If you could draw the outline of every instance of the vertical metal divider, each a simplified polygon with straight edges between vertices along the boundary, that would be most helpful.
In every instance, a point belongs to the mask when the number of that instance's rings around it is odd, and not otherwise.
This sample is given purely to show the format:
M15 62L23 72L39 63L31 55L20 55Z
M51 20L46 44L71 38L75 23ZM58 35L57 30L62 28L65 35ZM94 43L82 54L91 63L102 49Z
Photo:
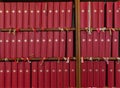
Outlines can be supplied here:
M81 70L80 57L80 0L75 0L75 14L76 28L76 88L81 88Z

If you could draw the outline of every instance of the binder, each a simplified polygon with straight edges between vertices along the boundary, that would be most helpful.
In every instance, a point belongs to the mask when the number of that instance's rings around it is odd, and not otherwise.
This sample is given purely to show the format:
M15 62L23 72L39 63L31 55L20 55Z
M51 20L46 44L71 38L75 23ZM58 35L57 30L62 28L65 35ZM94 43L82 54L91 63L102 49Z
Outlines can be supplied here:
M11 62L5 62L5 82L4 80L5 84L5 88L8 88L12 86L11 81L12 81L11 77L12 79L11 74L12 76L11 71L12 73L11 68Z
M24 70L25 68L25 63L23 62L19 62L18 65L18 88L23 88L25 84L24 85L25 81L25 74L24 76L25 72Z
M46 27L47 29L47 17L48 13L47 15L48 8L47 10L48 6L47 2L42 2L42 17L41 21L42 19L41 27L43 31Z
M47 42L48 40L47 47L47 57L49 58L53 57L53 32L51 31L49 32L47 32Z
M51 88L57 88L57 62L56 61L52 61L50 62L51 66Z
M17 5L16 2L11 2L13 3L9 3L11 4L10 7L10 13L11 19L10 17L11 21L10 19L11 28L15 28L16 30L16 26L17 22L16 19L17 13L16 15L17 11L16 13L17 9L17 7L16 9Z
M28 24L29 21L29 17L30 19L29 14L29 2L24 2L23 5L23 28L25 29L29 28L29 22Z
M22 39L23 37L23 45L22 52L23 58L28 58L28 53L29 55L28 50L29 46L27 45L29 45L28 40L29 36L28 38L29 33L27 32L23 32L22 37L23 35Z
M51 65L50 63L52 63L50 61L43 62L45 63L45 88L47 88L51 86L51 76L50 78L51 74L51 70L50 72Z
M48 16L48 21L47 25L49 25L46 27L51 28L53 28L53 3L55 3L51 1L51 2L46 3L48 4L48 12L47 10L48 14L47 12ZM55 8L56 8L56 7L55 6Z
M120 73L120 63L117 61L115 61L115 83L116 87L120 87L120 81L119 83Z
M0 86L1 88L5 88L5 63L4 62L0 62L0 79L3 81L0 82Z
M23 22L24 16L23 18L24 14L23 16L24 12L24 10L23 6L24 6L22 2L17 2L17 8L16 6L17 10L17 13L16 11L17 17L16 15L17 24L16 24L18 29L24 28L23 27Z
M35 55L35 58L40 58L41 56L41 51L40 53L41 47L41 32L35 32L35 53L34 51Z
M59 6L60 8L60 2L55 2L53 3L54 7L53 5L54 9L53 7L54 11L54 15L53 13L54 17L53 15L54 20L53 18L54 23L53 21L54 28L56 28L60 27L60 23L59 25L60 21L59 23L60 19L60 11Z
M17 88L17 80L18 82L17 76L18 78L17 73L18 67L16 62L13 62L11 63L12 67L11 65L12 70L11 68L12 71L11 72L12 78L11 76L12 84L12 88ZM9 87L10 87L10 86L9 85Z
M4 6L5 10L5 15L4 13L5 17L4 15L5 19L5 26L3 27L7 28L11 28L10 21L11 20L10 17L10 5L12 5L8 2L4 3L5 7Z
M35 49L34 46L35 46L34 43L35 43L34 40L35 42L34 35L35 37L35 32L29 32L29 36L28 34L29 38L29 58L33 58L34 56Z
M33 29L34 31L35 25L35 2L30 2L29 5L29 11L30 9L29 16L29 28Z
M22 55L23 52L22 49L23 51L22 46L23 48L23 36L22 38L23 33L22 32L18 32L16 35L16 52L17 50L16 55L17 53L16 57L19 58L23 57L23 53Z
M58 58L60 55L60 50L59 52L60 46L60 39L59 35L60 37L60 32L56 31L54 31L54 47L53 51L54 55L52 55L56 58Z
M107 67L108 71L107 74L108 78L107 76L108 80L107 78L108 86L109 87L114 87L115 86L114 81L115 77L114 79L114 70L115 72L114 67L114 61L109 61L108 68Z
M71 88L75 88L76 86L76 62L74 61L70 61L70 86Z
M38 68L36 60L35 62L32 62L32 88L37 88L38 86L38 82L37 84L38 80L37 78L38 78L37 66Z
M4 28L4 15L5 17L4 12L5 12L4 7L4 3L2 2L0 2L0 28Z
M24 83L25 81L24 87L26 88L30 88L31 82L30 84L31 80L30 82L31 78L31 77L30 65L32 65L28 62L24 62L24 81L25 79Z
M5 37L4 32L0 32L0 58L5 58Z

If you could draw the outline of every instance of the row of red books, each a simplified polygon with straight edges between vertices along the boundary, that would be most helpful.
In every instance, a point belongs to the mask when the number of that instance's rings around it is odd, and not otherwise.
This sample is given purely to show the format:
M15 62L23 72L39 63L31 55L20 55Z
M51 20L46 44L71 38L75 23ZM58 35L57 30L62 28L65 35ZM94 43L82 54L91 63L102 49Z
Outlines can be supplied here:
M15 34L7 32L0 32L0 58L10 58L14 60L14 59L19 58L50 58L54 57L55 58L61 58L61 59L65 57L70 58L74 57L73 56L74 46L74 35L73 31L67 31L69 32L63 31L54 31L45 32L47 31L43 31L39 32L18 32Z
M0 88L66 88L70 87L71 88L75 88L76 84L76 76L75 61L70 61L70 63L66 63L66 61L60 61L59 63L56 61L45 61L42 65L41 63L43 62L39 61L34 61L30 63L26 62L18 62L20 63L12 62L0 62L0 80L1 80L0 84Z
M72 22L72 1L70 0L71 1L57 2L0 2L0 28L9 28L22 29L26 29L30 28L32 29L37 28L37 29L54 28L71 28Z
M119 31L113 31L111 34L110 31L103 31L97 32L99 31L94 31L90 34L86 31L81 31L81 36L80 40L81 46L80 45L81 49L80 47L81 53L81 57L85 58L88 57L95 57L93 58L99 57L101 58L106 57L104 58L115 57L115 58L119 57Z
M81 21L80 23L80 27L83 28L89 27L96 28L102 28L104 27L111 28L115 27L113 28L119 28L120 26L120 19L119 21L120 17L120 6L119 8L120 4L120 1L116 1L118 2L80 2L80 18L81 16L80 21Z
M81 78L82 82L82 87L86 88L87 87L98 87L103 88L107 86L111 88L114 87L115 87L119 88L120 86L120 80L119 82L120 76L120 62L118 61L109 61L107 65L106 61L85 61L85 62L81 64L81 69L82 67L81 71L81 75L82 79Z

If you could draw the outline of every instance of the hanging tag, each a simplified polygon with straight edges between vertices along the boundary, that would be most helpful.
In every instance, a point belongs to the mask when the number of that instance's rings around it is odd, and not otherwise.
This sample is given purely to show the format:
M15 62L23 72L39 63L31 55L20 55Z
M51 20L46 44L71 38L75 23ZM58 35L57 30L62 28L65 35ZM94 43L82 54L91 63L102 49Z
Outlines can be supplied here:
M32 62L28 59L30 58L26 58L29 64L30 63Z
M68 56L66 63L69 63L70 62L70 58Z
M45 59L46 59L45 56L42 60L41 64L39 65L43 65Z
M84 59L85 58L81 57L81 63L84 63Z
M89 60L92 61L92 57L90 57Z

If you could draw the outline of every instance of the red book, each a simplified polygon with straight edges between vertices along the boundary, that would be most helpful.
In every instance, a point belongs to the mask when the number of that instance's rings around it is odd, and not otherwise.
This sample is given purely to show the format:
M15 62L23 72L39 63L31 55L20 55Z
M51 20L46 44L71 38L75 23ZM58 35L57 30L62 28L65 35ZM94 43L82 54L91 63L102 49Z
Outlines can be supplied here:
M60 28L65 28L67 26L65 25L66 19L66 2L60 2Z
M4 7L4 3L2 2L0 2L0 28L4 28L4 10L5 12Z
M98 31L93 31L93 47L94 45L93 50L93 57L97 58L98 56L99 58L99 35Z
M41 18L42 20L41 13L42 13L41 6L42 5L41 2L37 2L36 4L35 2L35 12L36 10L35 15L36 19L35 20L35 28L41 28Z
M42 64L41 66L42 61L39 61L38 64L38 88L44 88L45 84L45 73L44 66L46 65Z
M114 61L109 61L108 68L107 67L108 70L107 75L108 77L107 76L108 80L107 78L108 86L109 87L114 87Z
M63 61L59 61L59 63L57 63L57 88L63 88L63 79L64 81L63 76L63 71L64 73L63 66Z
M17 44L16 46L17 48L16 49L17 53L16 51L17 55L17 58L21 58L22 56L22 49L23 45L22 40L23 38L22 37L23 33L21 32L17 32L16 35L16 40Z
M68 31L67 34L67 57L72 58L73 56L73 51L74 49L73 44L74 40L73 35L73 31Z
M10 14L11 18L9 19L11 19L10 24L11 22L11 28L16 28L17 21L16 20L17 14L16 10L17 12L17 7L16 9L17 5L16 2L11 2L10 5L11 3L11 8L10 12L11 10Z
M87 86L89 87L93 87L94 86L93 83L94 82L93 79L94 81L93 77L94 79L93 75L94 77L93 72L94 74L93 69L93 62L92 61L88 61L87 64L87 70L88 68L87 77L88 77L87 80Z
M30 2L29 5L29 11L30 9L29 16L29 28L30 28L34 29L35 27L35 2Z
M99 46L99 57L103 57L101 58L105 57L105 44L106 46L105 41L105 32L101 31L100 34L99 41L100 39Z
M23 53L22 52L23 58L28 58L28 46L29 48L28 43L28 32L23 32L22 37L23 35L22 39L23 37L23 46L22 51Z
M93 71L94 77L93 75L94 80L93 78L94 82L93 81L94 84L93 83L94 86L95 87L99 87L99 80L100 82L101 78L99 78L99 72L100 74L99 65L99 61L95 61L93 62L94 68L93 66L94 73Z
M23 28L25 29L29 28L29 22L28 24L29 20L29 3L28 2L24 2L23 5L23 22L22 20L23 24Z
M60 42L59 36L61 34L57 31L55 31L54 34L54 50L53 48L54 57L58 58L60 53L59 54L60 44L59 46Z
M0 32L0 58L5 58L5 37L4 32Z
M51 77L50 69L51 65L49 64L52 62L49 61L44 62L45 64L45 82L44 80L45 84L45 88L46 88L50 87L51 83L51 79L50 75Z
M41 53L40 51L41 47L41 32L35 32L35 53L34 51L35 55L35 58L40 58L41 56L40 52Z
M53 28L53 3L55 2L48 2L48 25L47 23L48 27L49 28ZM56 8L55 6L54 8Z
M35 49L34 46L35 46L34 43L35 39L34 38L35 32L29 32L29 36L28 34L29 38L29 58L35 57L34 56Z
M47 56L47 32L42 31L41 34L41 41L42 39L41 44L41 50L40 53L41 51L41 56L42 58L46 58Z
M72 26L72 1L71 0L67 2L66 7L66 26L67 28L71 28Z
M11 43L10 47L12 48L11 51L11 57L14 61L15 60L17 56L16 53L17 55L16 51L17 47L16 49L17 45L16 47L17 41L17 39L15 34L11 34Z
M5 88L8 88L12 86L11 81L12 81L11 77L12 79L11 74L12 76L11 66L11 62L5 62L5 82L4 80L5 84Z
M0 62L0 79L3 81L0 82L0 86L1 88L5 88L6 83L5 82L5 63L4 62Z
M51 88L57 88L57 63L58 62L54 61L49 62L51 63Z
M105 87L106 85L106 62L104 61L99 61L99 79L100 77L99 83L99 87Z
M92 20L92 26L91 24L92 28L98 28L98 23L99 25L98 21L99 23L98 17L99 19L99 2L92 2L91 5L91 13L92 17L91 22Z
M47 2L42 2L42 14L41 12L42 16L42 20L41 18L42 21L41 26L42 30L46 28L47 28L47 6L48 8Z
M37 69L38 65L37 67L37 62L32 62L32 88L37 88L38 86L37 81L38 83L38 78L37 80L38 76Z
M106 14L107 17L106 18L106 27L108 28L112 28L113 26L113 2L106 2L106 11L107 9Z
M116 87L120 87L120 80L119 82L120 76L120 64L117 60L115 63L115 83Z
M10 53L11 49L10 40L11 39L10 36L11 34L9 32L5 32L4 34L5 38L5 49L4 47L5 51L5 58L10 58Z
M12 88L17 88L17 79L18 81L17 77L18 75L17 74L18 64L16 62L12 62L12 72L11 70L12 78Z
M49 32L47 32L47 38L48 36L47 41L48 41L47 46L47 56L48 58L53 57L53 32L51 31Z
M60 11L59 9L60 5L60 2L54 2L54 17L53 15L54 19L54 23L53 21L54 25L54 28L56 28L60 27L59 23L60 19L60 13L59 15Z
M99 11L98 9L99 18L98 16L99 20L98 19L99 24L98 27L101 28L105 27L104 26L104 21L105 15L104 17L105 10L104 9L105 5L104 2L99 2Z
M68 77L70 77L69 72L70 74L69 69L69 63L66 63L66 61L63 61L63 86L64 88L68 88L69 86L69 82L70 78Z
M60 58L64 58L65 57L66 45L66 32L65 31L61 31L60 34Z
M22 25L23 21L23 15L24 11L23 8L23 3L21 2L17 2L17 8L16 6L17 10L17 17L16 15L17 19L17 27L18 29L23 28L23 23Z
M81 39L80 37L81 41L80 39L81 43L80 41L81 45L80 43L81 47L81 51L80 49L81 54L81 58L82 56L83 58L87 57L87 33L88 32L84 31L79 32L81 33Z
M30 88L30 84L31 76L30 67L30 63L26 62L24 62L24 81L25 79L24 83L25 81L24 87L26 88Z
M83 62L85 63L81 63L81 86L84 87L88 87L88 86L87 83L88 85L87 79L88 81L88 73L87 75L88 71L87 64L89 62L85 61Z
M19 62L18 65L18 75L17 73L18 77L18 88L23 88L25 84L24 85L25 81L25 75L23 74L25 74L24 70L25 64L24 62Z
M119 54L119 44L118 46L119 40L119 32L117 31L115 31L111 34L113 34L112 39L112 57L113 57L117 58Z
M109 31L106 31L106 36L105 40L106 38L105 49L105 56L107 57L111 57L111 36Z
M76 61L70 61L70 86L71 88L75 88L76 86Z

